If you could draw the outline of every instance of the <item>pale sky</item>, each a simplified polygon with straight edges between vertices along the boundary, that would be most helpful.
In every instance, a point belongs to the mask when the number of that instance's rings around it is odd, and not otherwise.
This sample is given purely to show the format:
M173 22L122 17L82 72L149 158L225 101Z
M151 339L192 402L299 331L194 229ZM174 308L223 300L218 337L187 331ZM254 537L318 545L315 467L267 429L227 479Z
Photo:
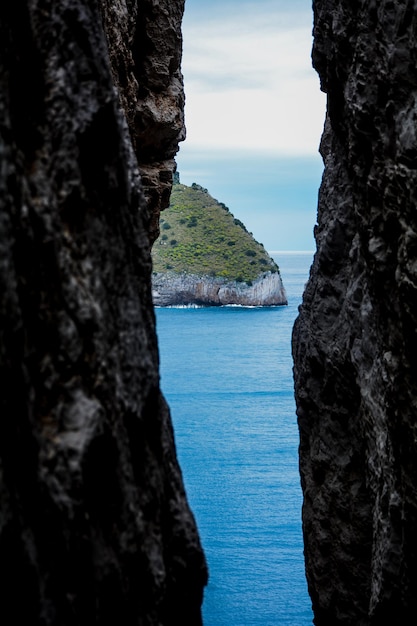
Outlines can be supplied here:
M186 0L183 33L184 42L183 67L186 97L186 116L187 138L181 145L177 160L181 181L186 184L196 182L207 188L216 199L226 204L268 250L314 250L313 227L316 220L317 196L323 167L318 148L324 120L325 96L320 92L318 76L311 66L312 26L311 0Z

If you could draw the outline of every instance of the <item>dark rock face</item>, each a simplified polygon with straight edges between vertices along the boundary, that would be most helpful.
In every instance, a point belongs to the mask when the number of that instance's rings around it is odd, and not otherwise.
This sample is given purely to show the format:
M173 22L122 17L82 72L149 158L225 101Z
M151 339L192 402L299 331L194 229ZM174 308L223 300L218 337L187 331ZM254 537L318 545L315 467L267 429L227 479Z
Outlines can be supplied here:
M171 42L178 41L183 2L87 2L83 0L20 1L0 4L0 558L0 584L3 621L12 623L71 626L201 624L200 608L206 568L194 520L188 506L177 461L169 412L159 389L158 356L151 292L151 267L148 230L152 203L147 205L141 188L136 156L144 145L143 163L170 163L182 130L182 104L179 81L180 46L175 49L170 67L176 80L176 129L159 131L145 112L145 101L158 119L160 97L170 80L163 68L150 80L160 41L153 50L153 35L160 19L162 38L167 19L175 33ZM131 102L127 125L114 83L116 39L118 32L125 45L118 58L119 66L127 65L125 85L141 84L141 105ZM144 118L142 133L133 129L132 118L138 126ZM155 154L151 147L153 135L156 139ZM108 47L102 21L107 25ZM121 102L129 95L121 90ZM143 71L138 74L138 57Z
M417 618L417 216L417 72L416 3L405 0L375 2L316 0L313 60L328 98L328 114L321 147L325 168L319 199L316 255L294 332L295 384L300 433L300 465L304 496L303 519L307 576L317 625L375 625L383 623L414 624Z

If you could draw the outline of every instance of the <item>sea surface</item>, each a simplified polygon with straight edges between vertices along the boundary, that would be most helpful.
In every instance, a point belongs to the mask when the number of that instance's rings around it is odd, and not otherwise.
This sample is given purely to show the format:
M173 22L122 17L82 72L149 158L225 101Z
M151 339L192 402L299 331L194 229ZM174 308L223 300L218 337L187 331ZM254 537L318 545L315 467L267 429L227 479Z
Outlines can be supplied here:
M293 390L291 347L291 332L313 257L313 253L272 253L280 267L289 302L288 306L261 308L232 307L190 308L160 308L156 310L161 363L161 386L171 408L178 455L189 500L196 519L209 568L209 582L205 591L203 613L205 626L311 626L313 617L305 579L301 525L301 509L302 499L298 469L298 437Z

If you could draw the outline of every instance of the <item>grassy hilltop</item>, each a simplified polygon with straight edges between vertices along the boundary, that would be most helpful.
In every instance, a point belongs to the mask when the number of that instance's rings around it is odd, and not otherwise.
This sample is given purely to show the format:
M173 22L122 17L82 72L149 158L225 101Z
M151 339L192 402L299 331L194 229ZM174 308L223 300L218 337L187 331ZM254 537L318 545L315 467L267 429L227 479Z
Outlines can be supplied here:
M250 283L265 271L277 272L279 268L261 244L254 239L252 234L247 231L243 223L232 215L227 207L213 198L206 189L194 183L190 187L178 183L173 185L170 206L161 216L160 223L161 234L153 246L152 254L153 262L153 271L159 273L172 272L216 276L240 282Z

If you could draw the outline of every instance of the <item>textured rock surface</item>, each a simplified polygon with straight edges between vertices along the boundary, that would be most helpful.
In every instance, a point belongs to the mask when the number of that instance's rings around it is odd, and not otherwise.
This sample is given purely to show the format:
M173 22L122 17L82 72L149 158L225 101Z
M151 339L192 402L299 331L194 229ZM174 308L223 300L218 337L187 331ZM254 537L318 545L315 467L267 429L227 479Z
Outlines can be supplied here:
M160 83L150 84L155 55L152 34L161 22L159 45L163 38L168 5L176 17L176 42L180 41L178 24L183 2L87 2L82 0L32 1L0 4L0 550L0 593L4 623L55 625L136 625L201 624L200 607L206 569L195 524L187 503L176 457L169 412L159 389L158 355L151 295L151 265L148 234L149 212L141 190L136 155L146 146L144 162L165 162L173 157L175 138L182 133L155 130L141 107L133 102L130 114L138 125L143 116L148 131L129 133L114 84L99 7L108 21L113 14L111 41L119 33L128 48L133 40L126 36L133 24L141 63L148 78L143 101L159 116ZM118 61L130 68L129 84L143 80L124 50ZM172 65L178 75L179 46ZM151 148L152 137L158 138L154 155Z
M251 285L242 282L230 281L221 278L186 274L179 275L171 272L162 274L154 273L152 280L152 292L154 304L158 306L187 305L229 305L233 304L245 306L260 306L287 305L287 300L285 291L280 274L268 272L262 275Z
M127 120L134 149L138 162L144 194L151 207L149 234L152 243L159 235L159 213L169 205L173 174L176 168L174 157L178 150L178 142L185 138L183 81L180 67L182 52L181 22L184 8L184 0L101 0L101 5L108 43L113 76Z
M387 1L316 0L313 59L328 97L328 114L321 147L325 168L319 199L316 255L294 334L295 382L300 434L300 464L304 498L303 517L307 577L317 625L375 625L383 623L415 624L417 617L417 216L417 140L416 3L407 0Z

